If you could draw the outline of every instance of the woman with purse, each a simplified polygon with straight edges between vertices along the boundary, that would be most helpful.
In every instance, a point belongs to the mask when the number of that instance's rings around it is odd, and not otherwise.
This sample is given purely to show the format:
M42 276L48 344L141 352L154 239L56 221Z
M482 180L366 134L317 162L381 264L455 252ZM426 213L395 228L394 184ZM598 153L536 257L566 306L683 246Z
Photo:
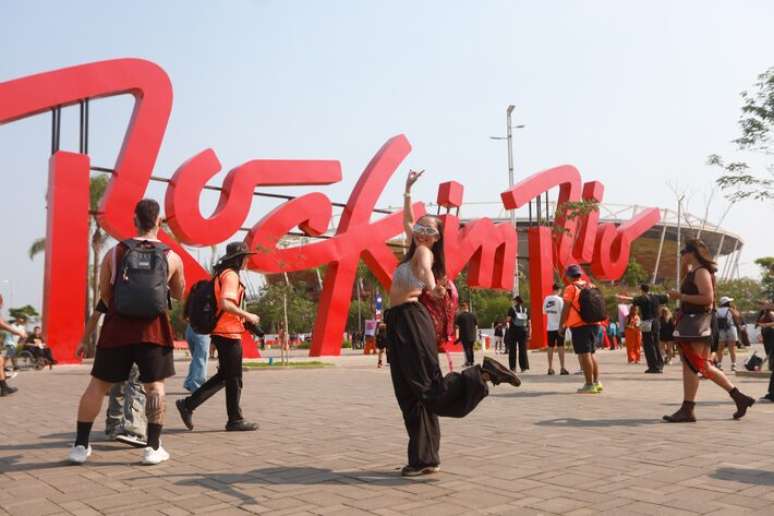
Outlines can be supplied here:
M669 297L680 302L675 331L674 338L679 347L683 368L683 380L684 400L679 410L673 414L663 416L664 421L676 423L697 421L694 415L695 399L699 385L699 374L715 383L728 392L736 405L736 411L733 415L733 419L740 419L755 402L754 399L741 393L722 372L709 361L710 349L714 331L715 281L716 263L704 242L698 239L692 239L687 241L680 253L682 269L688 271L683 280L679 291L671 291Z
M629 312L626 317L624 335L625 333L625 342L627 353L627 360L629 364L639 364L641 359L641 351L642 333L640 329L640 324L639 307L636 305L632 305Z

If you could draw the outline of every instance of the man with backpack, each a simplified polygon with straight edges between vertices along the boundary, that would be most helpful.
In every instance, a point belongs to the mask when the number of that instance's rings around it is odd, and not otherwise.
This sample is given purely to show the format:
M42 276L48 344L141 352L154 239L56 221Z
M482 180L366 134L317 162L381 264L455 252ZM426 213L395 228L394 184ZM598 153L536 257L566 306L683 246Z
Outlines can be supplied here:
M173 333L169 318L170 296L181 300L185 287L182 259L157 239L161 221L159 203L149 199L143 199L135 206L134 221L138 235L132 239L120 242L106 254L101 265L99 283L101 300L108 308L99 339L91 373L92 378L80 401L77 418L77 437L68 457L69 462L80 464L85 462L92 452L89 436L94 420L100 411L103 400L112 384L126 381L134 364L138 366L140 379L146 391L147 445L144 449L143 464L154 465L169 459L169 453L161 446L160 437L163 425L165 406L164 380L174 375L173 348Z
M564 305L560 322L560 331L571 329L573 348L578 357L579 363L585 378L585 384L576 392L584 394L597 394L602 392L603 386L599 380L599 367L595 354L595 343L599 325L606 317L604 299L600 291L592 284L582 279L583 273L579 265L574 264L567 267L565 274L570 283L565 287L563 295Z

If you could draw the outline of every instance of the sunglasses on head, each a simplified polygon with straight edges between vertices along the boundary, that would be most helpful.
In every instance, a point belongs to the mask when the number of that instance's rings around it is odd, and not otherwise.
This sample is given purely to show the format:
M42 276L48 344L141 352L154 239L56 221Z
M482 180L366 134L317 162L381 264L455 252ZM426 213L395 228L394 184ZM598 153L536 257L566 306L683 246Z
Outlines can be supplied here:
M419 224L415 224L412 229L414 233L418 235L429 236L438 236L439 234L438 230L432 227L424 225Z

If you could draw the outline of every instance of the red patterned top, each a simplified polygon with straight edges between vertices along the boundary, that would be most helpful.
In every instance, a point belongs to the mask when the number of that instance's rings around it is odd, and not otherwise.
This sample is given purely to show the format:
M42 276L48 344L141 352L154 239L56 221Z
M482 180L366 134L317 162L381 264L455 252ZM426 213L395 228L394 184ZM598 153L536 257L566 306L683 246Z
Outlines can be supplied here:
M459 298L457 289L452 281L447 281L447 291L445 295L442 299L438 299L432 296L429 291L424 290L419 299L428 311L432 319L436 337L436 341L439 352L445 352L444 344L449 341L454 341L455 333L454 319L457 311Z

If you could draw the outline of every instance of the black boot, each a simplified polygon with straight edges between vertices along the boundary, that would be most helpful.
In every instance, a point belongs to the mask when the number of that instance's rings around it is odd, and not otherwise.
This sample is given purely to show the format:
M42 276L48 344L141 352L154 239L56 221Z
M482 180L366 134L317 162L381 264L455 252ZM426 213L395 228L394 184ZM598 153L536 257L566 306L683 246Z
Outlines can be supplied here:
M667 415L663 416L663 420L669 422L675 423L692 422L696 422L696 417L695 419L694 412L695 402L689 401L684 401L678 411L671 415Z
M754 399L742 393L735 387L729 392L730 397L734 400L737 410L733 415L733 419L739 419L743 417L746 413L747 409L755 403Z
M492 383L495 385L502 383L508 383L517 387L521 385L521 381L515 373L509 370L504 366L495 360L489 357L485 357L481 368L482 372L487 373Z
M258 425L254 423L247 421L243 418L240 405L242 385L242 378L230 378L225 381L226 393L226 405L228 417L228 422L226 426L226 431L254 431L258 429Z
M5 397L3 396L8 396L18 391L18 388L12 387L7 384L5 380L1 380L3 381L0 381L0 396Z
M186 398L176 400L176 406L178 410L182 420L184 424L189 430L193 430L194 426L192 420L193 411L188 408L186 404Z

